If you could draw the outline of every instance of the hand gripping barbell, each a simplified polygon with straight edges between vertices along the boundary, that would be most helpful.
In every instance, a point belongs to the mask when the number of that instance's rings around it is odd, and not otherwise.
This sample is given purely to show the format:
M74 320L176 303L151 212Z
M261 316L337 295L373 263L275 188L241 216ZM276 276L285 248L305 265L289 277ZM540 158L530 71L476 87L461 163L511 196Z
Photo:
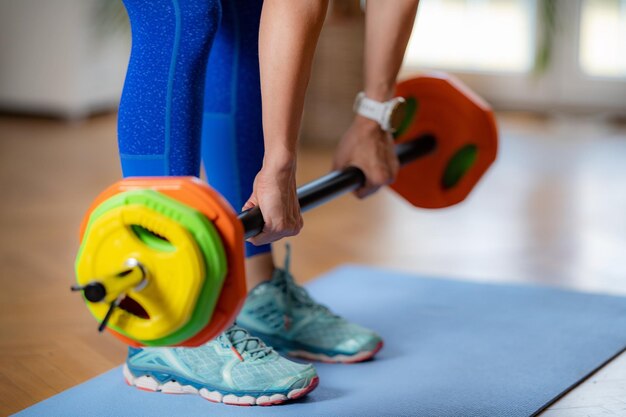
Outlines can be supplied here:
M100 323L100 330L105 328L131 346L197 346L215 337L233 322L246 297L243 242L263 230L263 217L258 207L236 214L226 201L208 185L193 177L154 177L150 178L128 178L114 184L97 197L84 219L81 228L81 243L75 264L77 284L71 288L82 292L89 310ZM466 197L495 159L497 151L497 131L492 111L485 102L456 80L446 75L431 75L413 78L398 84L397 95L406 99L406 115L396 135L396 151L402 167L392 188L414 206L424 208L442 208L458 203ZM330 173L299 188L298 194L301 210L305 211L363 185L366 177L358 167L349 167Z

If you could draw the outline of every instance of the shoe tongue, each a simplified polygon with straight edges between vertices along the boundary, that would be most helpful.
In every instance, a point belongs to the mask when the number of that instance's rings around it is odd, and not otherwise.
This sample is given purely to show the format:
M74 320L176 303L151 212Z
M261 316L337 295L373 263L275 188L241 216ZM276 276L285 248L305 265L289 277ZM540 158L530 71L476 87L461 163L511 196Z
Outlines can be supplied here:
M243 353L244 351L258 348L260 345L257 339L251 339L244 342L244 339L249 336L248 332L242 329L235 329L230 332L230 338L232 345L239 349Z
M279 288L283 291L290 294L288 295L297 302L308 305L313 302L307 291L305 289L294 282L293 278L288 271L280 269L276 269L274 277L272 279L273 284Z
M287 272L282 269L278 268L277 267L274 271L270 281L273 285L280 287L282 287L286 285L287 277Z

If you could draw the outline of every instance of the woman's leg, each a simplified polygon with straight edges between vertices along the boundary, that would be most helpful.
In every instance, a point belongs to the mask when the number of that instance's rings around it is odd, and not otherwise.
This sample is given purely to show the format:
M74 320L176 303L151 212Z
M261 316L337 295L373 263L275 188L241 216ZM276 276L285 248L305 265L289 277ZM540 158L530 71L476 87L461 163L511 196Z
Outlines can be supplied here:
M124 0L131 24L132 36L132 51L119 110L118 135L120 157L124 176L199 175L203 92L207 60L213 39L218 27L221 12L219 0Z
M264 153L258 56L258 34L262 1L238 0L222 0L223 19L212 50L207 71L203 134L203 161L209 182L228 199L235 209L239 211L250 195L254 179L261 167ZM246 270L249 294L236 322L281 350L307 358L338 362L365 360L375 355L382 346L382 341L376 333L341 318L309 297L304 289L295 284L289 270L289 255L287 255L284 269L275 269L269 245L257 247L248 244Z
M199 157L205 70L209 50L221 11L216 0L124 0L130 16L133 33L133 49L120 111L119 133L120 151L124 175L197 175L199 171ZM317 387L317 375L312 365L300 365L271 354L272 350L242 328L231 326L215 340L196 348L146 348L142 349L130 348L124 369L125 378L129 384L147 390L181 393L195 392L211 401L242 405L272 405L303 395ZM229 147L228 136L216 150L216 161L226 160L235 156ZM244 161L236 160L244 166L229 167L228 175L238 175L238 169L245 173L249 168ZM229 76L230 66L220 61L221 76Z
M222 0L222 22L215 39L208 64L205 90L202 142L202 159L209 183L223 195L236 210L240 210L251 194L255 176L261 168L264 153L258 51L258 37L262 0ZM274 269L270 245L256 246L246 243L248 288L253 288L259 283L270 278Z

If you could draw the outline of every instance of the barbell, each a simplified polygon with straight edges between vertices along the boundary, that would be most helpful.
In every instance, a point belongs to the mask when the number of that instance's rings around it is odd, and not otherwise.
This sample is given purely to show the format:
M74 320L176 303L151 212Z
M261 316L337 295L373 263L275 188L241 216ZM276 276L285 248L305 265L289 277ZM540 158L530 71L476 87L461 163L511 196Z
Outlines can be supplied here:
M82 293L87 306L100 325L99 330L106 329L125 343L134 346L198 346L215 337L233 323L246 297L243 240L261 233L264 225L262 214L258 207L237 214L221 196L207 184L194 177L138 177L124 179L110 186L95 199L82 222L80 234L80 245L75 264L76 284L71 288ZM396 134L396 153L402 167L392 189L416 208L447 208L465 199L495 159L497 152L497 129L492 111L486 103L457 80L445 74L421 76L399 83L396 94L406 99L406 114ZM303 212L360 187L365 183L365 174L356 166L330 173L298 188L298 199Z

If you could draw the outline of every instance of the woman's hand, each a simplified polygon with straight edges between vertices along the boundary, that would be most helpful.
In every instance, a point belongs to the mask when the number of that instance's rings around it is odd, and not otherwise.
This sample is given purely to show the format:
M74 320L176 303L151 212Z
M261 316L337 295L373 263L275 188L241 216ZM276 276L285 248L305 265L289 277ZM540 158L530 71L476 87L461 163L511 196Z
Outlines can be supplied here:
M247 240L256 245L268 244L284 237L296 235L304 227L296 191L295 168L295 158L293 161L286 164L273 164L264 162L263 168L258 173L254 182L252 194L244 206L243 211L259 205L265 224L262 232L258 235Z
M361 169L366 177L366 184L355 192L359 198L363 198L375 192L382 186L389 184L395 180L399 167L398 159L395 153L393 139L390 133L383 131L376 122L357 115L355 120L342 138L336 151L333 165L335 170L350 166L355 166Z

